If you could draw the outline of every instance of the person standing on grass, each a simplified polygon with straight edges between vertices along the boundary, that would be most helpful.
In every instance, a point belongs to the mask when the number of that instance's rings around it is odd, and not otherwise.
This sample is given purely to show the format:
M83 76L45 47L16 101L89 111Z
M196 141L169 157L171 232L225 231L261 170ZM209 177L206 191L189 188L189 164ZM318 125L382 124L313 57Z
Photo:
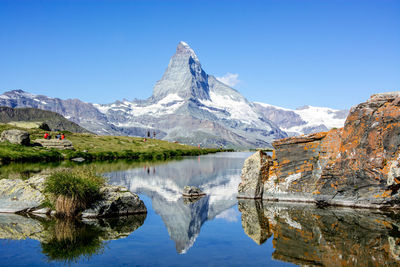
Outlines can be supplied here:
M65 138L65 136L63 132L61 135L61 140L64 140Z
M153 131L153 139L157 138L156 137L156 133L157 132Z

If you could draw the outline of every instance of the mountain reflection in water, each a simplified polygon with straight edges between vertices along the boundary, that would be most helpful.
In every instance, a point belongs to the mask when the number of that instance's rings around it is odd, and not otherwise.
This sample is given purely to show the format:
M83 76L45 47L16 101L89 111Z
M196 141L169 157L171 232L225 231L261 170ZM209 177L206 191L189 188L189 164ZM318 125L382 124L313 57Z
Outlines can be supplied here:
M155 166L150 165L139 168L123 171L112 172L104 175L110 178L109 182L112 184L125 186L132 192L146 195L151 199L153 208L158 215L160 215L167 228L170 238L175 242L177 253L184 253L193 245L200 232L201 227L207 220L211 220L237 204L237 187L240 182L240 175L243 164L245 158L251 154L247 153L219 153L219 154L196 157L174 162L169 162L168 164ZM186 200L182 198L182 192L185 185L197 186L207 194L207 195L195 201Z
M243 229L247 235L260 245L273 236L273 245L275 250L272 255L273 259L289 262L300 265L315 266L399 266L400 262L400 216L390 212L383 212L371 210L357 210L345 208L330 208L320 209L310 205L294 205L271 202L263 202L259 200L239 200L239 208L241 215Z

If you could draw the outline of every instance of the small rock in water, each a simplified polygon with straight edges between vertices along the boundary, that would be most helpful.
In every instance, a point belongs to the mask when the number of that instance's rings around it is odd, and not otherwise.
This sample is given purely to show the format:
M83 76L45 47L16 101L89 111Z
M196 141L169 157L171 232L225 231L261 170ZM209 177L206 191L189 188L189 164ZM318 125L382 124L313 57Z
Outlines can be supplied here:
M193 186L185 186L182 194L183 194L184 197L202 196L203 196L206 194L197 187Z

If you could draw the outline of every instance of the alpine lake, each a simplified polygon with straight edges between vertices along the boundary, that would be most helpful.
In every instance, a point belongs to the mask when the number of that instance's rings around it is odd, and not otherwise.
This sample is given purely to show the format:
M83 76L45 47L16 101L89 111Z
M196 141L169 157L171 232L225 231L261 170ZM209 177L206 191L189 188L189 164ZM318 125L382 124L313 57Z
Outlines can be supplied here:
M125 161L92 163L98 172L107 177L110 184L126 186L130 191L138 194L148 209L147 215L136 215L106 219L76 220L56 219L43 216L24 216L12 214L0 214L0 266L77 266L265 266L400 266L400 215L395 212L331 207L320 208L307 204L292 204L254 200L237 200L237 189L244 160L252 153L242 152L212 154L163 162L129 162ZM59 168L60 164L12 164L0 167L0 178L26 178L47 168ZM198 186L207 195L198 199L184 199L181 192L186 185Z

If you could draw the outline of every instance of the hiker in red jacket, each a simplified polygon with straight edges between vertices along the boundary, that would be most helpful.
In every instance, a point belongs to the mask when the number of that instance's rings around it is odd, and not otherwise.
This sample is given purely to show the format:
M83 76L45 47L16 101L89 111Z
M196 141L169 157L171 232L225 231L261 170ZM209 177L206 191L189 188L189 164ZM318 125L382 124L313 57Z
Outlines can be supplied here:
M65 138L65 136L62 132L61 136L61 140L64 140Z
M47 132L44 134L44 139L48 139L49 135Z

